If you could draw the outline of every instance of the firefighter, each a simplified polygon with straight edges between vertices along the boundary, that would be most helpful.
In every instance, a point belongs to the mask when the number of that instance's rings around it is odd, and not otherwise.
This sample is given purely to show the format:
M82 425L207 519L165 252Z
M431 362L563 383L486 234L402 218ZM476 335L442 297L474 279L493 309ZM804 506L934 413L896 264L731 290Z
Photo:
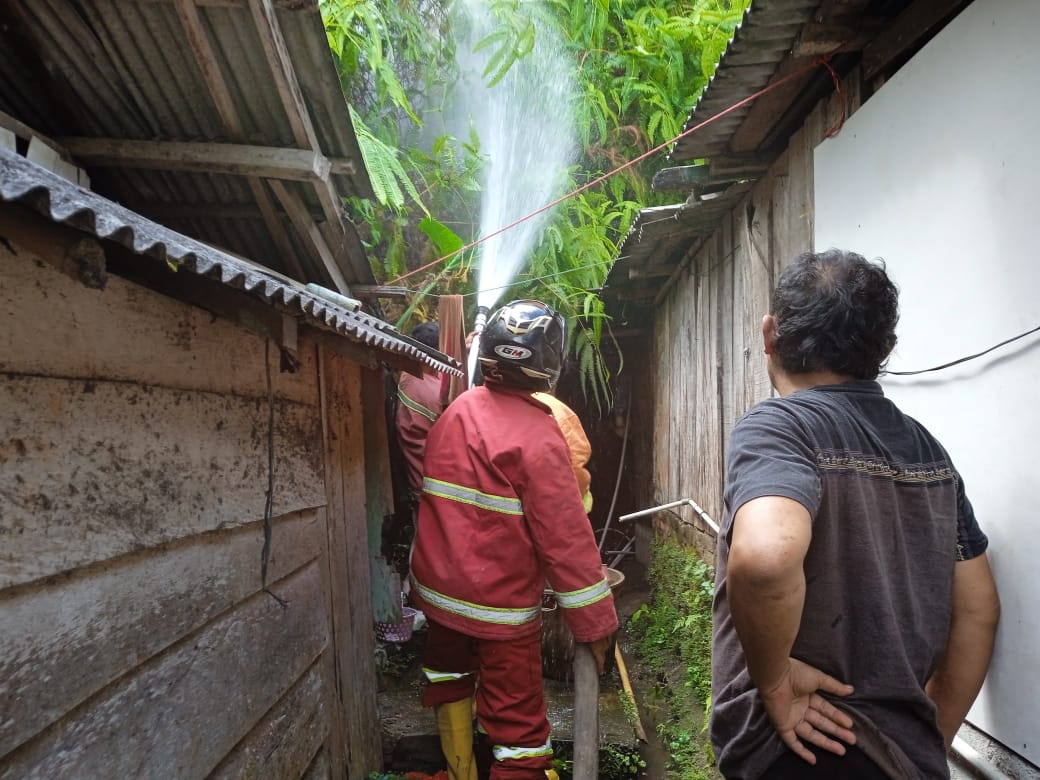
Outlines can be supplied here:
M441 374L426 371L421 377L402 372L398 381L395 423L399 443L405 462L407 473L409 497L417 502L422 490L422 471L426 440L430 429L446 405L443 391ZM412 338L434 349L439 349L439 328L436 322L424 322L416 326L411 333Z
M586 513L591 512L593 501L591 490L591 475L586 466L591 456L591 446L578 415L565 403L552 393L546 392L535 392L533 397L548 406L561 431L568 446L571 464Z
M423 664L428 681L422 703L434 708L451 780L476 780L472 750L472 699L475 693L477 722L493 746L492 780L552 777L552 750L543 689L540 639L541 599L548 580L577 642L588 643L601 671L619 621L572 467L569 449L548 405L534 398L534 391L551 392L559 376L566 341L563 317L539 301L513 301L490 316L481 340L479 357L485 383L460 395L442 414L429 433L424 468L424 480L411 566L412 594L430 621Z

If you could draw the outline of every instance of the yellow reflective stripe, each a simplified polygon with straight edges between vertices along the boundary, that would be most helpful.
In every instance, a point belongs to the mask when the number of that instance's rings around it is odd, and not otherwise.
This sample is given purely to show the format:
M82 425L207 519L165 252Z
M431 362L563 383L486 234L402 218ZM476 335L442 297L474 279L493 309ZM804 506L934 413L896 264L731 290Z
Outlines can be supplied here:
M430 604L448 612L486 623L512 625L520 625L530 622L539 616L541 608L539 604L529 608L499 608L479 605L449 597L431 589L412 579L420 596Z
M495 760L500 761L533 757L552 756L553 752L551 740L542 745L535 747L514 747L499 745L494 745L492 750Z
M409 409L427 418L432 421L436 421L439 415L423 405L412 399L399 387L397 394L400 401Z
M424 492L434 496L475 506L480 508L512 515L522 516L523 512L519 498L490 495L477 490L431 478L426 476L423 481Z
M437 671L423 666L422 670L429 682L434 683L450 680L457 680L474 674L474 672L469 672L457 673Z
M610 592L608 581L604 579L591 586L579 590L555 594L558 603L565 608L577 608L589 605L605 598Z

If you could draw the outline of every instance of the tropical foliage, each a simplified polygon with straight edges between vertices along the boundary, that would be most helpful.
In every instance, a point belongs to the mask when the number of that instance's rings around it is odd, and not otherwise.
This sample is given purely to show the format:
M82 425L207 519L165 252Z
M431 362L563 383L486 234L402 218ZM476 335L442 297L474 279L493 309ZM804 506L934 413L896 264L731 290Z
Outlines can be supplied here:
M424 118L436 115L458 74L448 0L319 0L331 47L353 108L352 117L378 202L353 199L349 205L366 241L377 278L389 281L438 259L443 261L406 281L416 296L403 311L392 312L404 328L429 313L427 295L472 292L471 255L456 250L476 239L479 224L481 139L471 132L463 138L432 134ZM554 25L563 34L581 94L577 123L582 149L580 161L569 173L572 192L676 136L718 60L750 0L542 0L489 0L498 26L478 44L490 56L484 77L493 84L534 49L535 21ZM650 190L649 180L664 163L664 153L652 156L565 201L553 213L530 262L508 295L537 297L559 308L571 322L572 350L588 397L604 409L610 406L608 374L620 366L602 357L611 330L597 293L639 208L666 202Z

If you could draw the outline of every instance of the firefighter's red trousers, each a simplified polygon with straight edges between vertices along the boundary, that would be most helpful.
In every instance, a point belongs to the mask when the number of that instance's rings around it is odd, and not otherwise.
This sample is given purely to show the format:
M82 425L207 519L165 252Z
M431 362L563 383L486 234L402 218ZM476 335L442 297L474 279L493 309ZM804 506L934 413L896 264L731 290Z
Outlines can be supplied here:
M488 734L495 757L491 772L491 780L545 779L545 769L553 768L542 676L540 633L512 640L485 640L462 634L430 620L423 664L428 678L438 680L427 685L423 694L423 706L433 706L469 698L475 692L478 725Z

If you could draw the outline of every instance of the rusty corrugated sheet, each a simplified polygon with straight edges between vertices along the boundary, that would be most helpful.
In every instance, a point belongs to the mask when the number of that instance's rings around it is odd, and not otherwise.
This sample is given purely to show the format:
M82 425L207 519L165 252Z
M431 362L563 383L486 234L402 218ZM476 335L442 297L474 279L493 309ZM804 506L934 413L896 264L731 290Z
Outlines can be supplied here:
M248 3L198 3L194 7L214 52L241 126L242 138L233 138L222 121L174 1L157 0L9 0L10 17L0 29L0 62L5 77L0 81L0 109L50 138L81 137L154 141L231 142L290 149L299 148ZM285 274L295 276L271 236L245 177L212 173L107 167L90 169L93 189L177 230L247 257ZM338 196L373 196L316 0L276 0L276 16L323 156L355 162L355 174L336 173L330 178ZM370 284L374 282L355 229L348 222L346 242L352 261L341 269L349 282ZM332 286L328 273L289 227L288 232L306 280ZM312 187L291 180L283 184L300 198L318 225L326 219Z
M353 342L420 362L439 371L462 375L458 362L407 337L385 322L359 311L351 312L307 291L301 286L270 271L206 245L147 219L94 193L72 184L64 179L7 150L0 149L0 200L29 206L51 220L121 244L136 254L175 264L179 270L216 280L223 284L246 292L283 311L298 315L302 322L337 334Z
M821 0L753 0L722 57L713 76L702 92L683 128L684 132L730 107L767 86L794 45L804 26L811 21ZM679 140L669 154L673 160L682 161L712 157L726 153L732 136L743 123L752 109L753 103L749 103Z

